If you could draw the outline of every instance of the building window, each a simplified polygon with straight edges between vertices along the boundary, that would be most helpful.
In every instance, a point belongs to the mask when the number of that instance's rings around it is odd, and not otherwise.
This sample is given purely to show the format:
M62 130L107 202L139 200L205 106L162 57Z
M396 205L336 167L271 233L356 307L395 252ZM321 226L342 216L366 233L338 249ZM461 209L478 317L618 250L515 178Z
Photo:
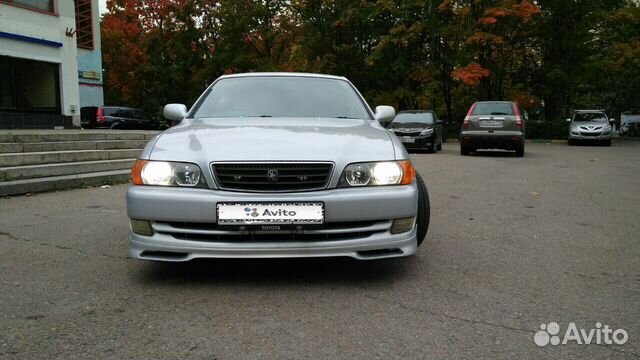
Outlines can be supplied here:
M46 112L60 112L60 101L58 64L0 56L0 111Z
M77 45L79 48L92 49L94 48L93 33L92 8L91 0L75 0L75 8Z
M46 12L54 13L54 0L0 0L2 2L24 7L30 8Z

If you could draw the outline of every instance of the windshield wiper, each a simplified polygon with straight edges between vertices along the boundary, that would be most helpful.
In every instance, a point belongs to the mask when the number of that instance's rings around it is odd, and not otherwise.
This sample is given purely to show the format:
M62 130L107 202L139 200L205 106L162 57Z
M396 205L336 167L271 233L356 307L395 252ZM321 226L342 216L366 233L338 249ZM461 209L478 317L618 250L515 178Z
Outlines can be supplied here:
M356 119L358 118L346 116L337 116L334 118L343 119Z

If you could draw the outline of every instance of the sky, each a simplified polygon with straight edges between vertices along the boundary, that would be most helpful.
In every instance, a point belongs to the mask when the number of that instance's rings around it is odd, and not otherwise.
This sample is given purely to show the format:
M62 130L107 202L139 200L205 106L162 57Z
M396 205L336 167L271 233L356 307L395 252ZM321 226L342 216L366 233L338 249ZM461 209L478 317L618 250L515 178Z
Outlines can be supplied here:
M106 12L107 10L106 5L106 1L108 0L98 0L99 4L99 13L102 14Z

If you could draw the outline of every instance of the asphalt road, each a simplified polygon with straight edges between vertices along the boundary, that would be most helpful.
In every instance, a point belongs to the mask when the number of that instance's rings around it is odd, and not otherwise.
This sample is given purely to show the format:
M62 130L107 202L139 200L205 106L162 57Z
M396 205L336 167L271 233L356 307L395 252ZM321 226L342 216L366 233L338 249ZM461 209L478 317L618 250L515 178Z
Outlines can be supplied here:
M431 195L432 219L427 239L416 257L361 263L348 259L289 260L211 260L180 264L147 263L127 258L127 222L124 198L127 185L0 199L0 359L386 359L397 358L420 359L640 359L640 142L623 141L610 148L529 144L523 159L497 152L467 157L459 156L457 144L447 144L439 154L413 154L415 165L426 180ZM594 329L597 322L626 330L629 340L623 345L535 345L533 336L543 323L558 322L561 336L572 321L579 328Z

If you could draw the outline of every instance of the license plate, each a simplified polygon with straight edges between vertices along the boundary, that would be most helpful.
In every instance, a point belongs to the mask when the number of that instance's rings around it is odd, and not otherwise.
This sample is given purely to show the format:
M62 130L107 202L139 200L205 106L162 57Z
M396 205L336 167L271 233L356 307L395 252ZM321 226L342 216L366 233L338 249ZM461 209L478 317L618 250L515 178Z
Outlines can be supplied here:
M400 136L402 137L399 137L400 141L404 143L415 143L415 139L411 137L404 136Z
M324 221L324 203L217 203L217 214L218 224L227 225L236 225L245 224L250 225L273 224L322 224Z
M480 126L483 127L503 127L503 122L499 120L482 120L484 121L480 121Z

